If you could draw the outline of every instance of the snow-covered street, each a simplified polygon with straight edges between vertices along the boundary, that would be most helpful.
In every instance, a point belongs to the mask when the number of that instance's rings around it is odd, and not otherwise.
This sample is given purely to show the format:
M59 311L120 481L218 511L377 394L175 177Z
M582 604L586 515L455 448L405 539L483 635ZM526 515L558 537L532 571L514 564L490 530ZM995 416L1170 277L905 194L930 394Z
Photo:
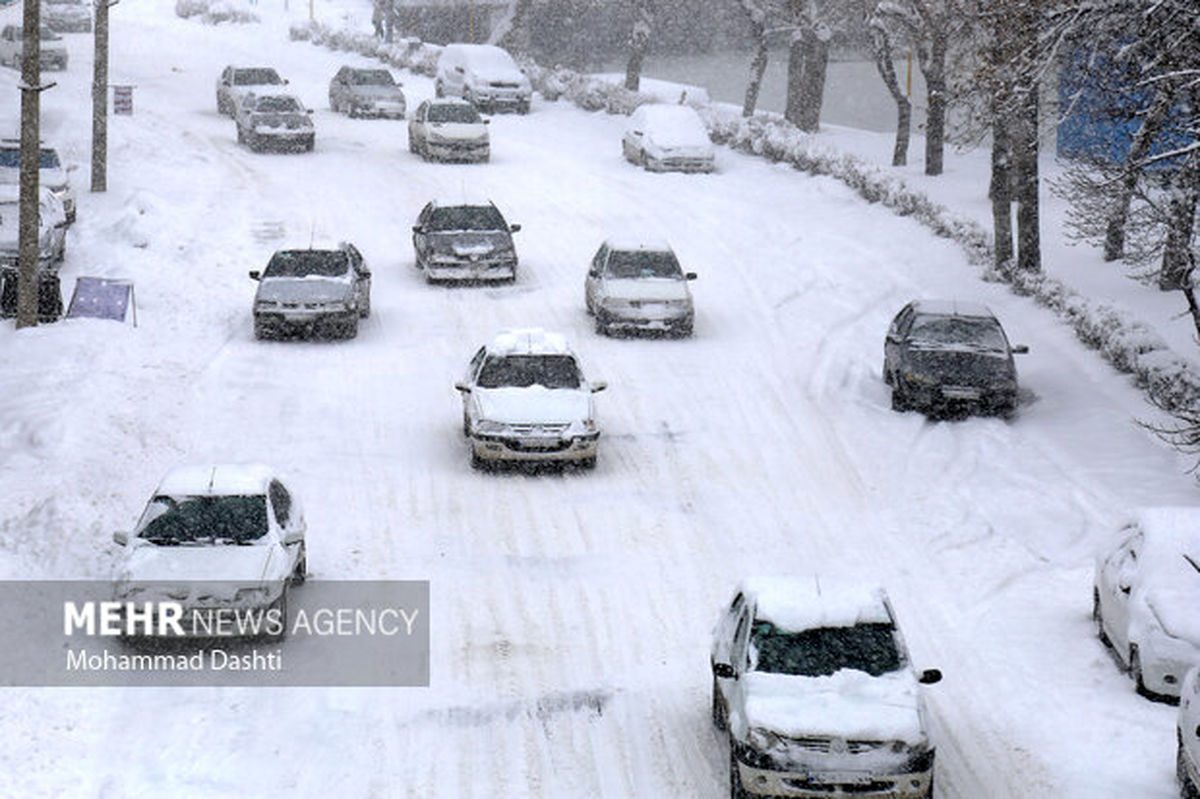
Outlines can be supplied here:
M715 175L649 174L621 160L621 118L535 98L532 114L492 116L490 164L429 164L408 152L404 122L347 119L328 110L327 82L341 64L368 60L286 40L288 16L263 2L263 24L209 27L175 17L171 2L126 0L113 8L111 83L135 85L135 115L109 118L108 193L89 194L91 36L67 34L72 65L43 97L43 137L77 168L78 221L68 234L64 292L80 274L133 279L139 326L75 319L22 331L0 325L0 578L107 579L117 556L111 532L130 529L162 474L180 462L266 461L286 473L305 503L312 580L427 579L432 584L432 662L429 688L5 688L0 709L0 795L17 796L678 797L728 796L728 744L709 722L709 631L735 583L748 573L841 575L887 586L918 669L941 668L946 679L926 689L937 753L936 795L948 799L1165 799L1174 795L1175 709L1141 699L1097 639L1090 616L1093 560L1132 506L1195 502L1191 463L1135 423L1155 418L1139 392L1044 309L978 277L956 245L861 199L841 184L718 148ZM501 328L533 325L564 332L591 378L609 382L596 399L602 432L597 469L529 474L472 470L455 386L475 350ZM1015 418L936 422L892 410L880 371L884 333L895 311L918 296L984 301L1029 353L1018 358L1023 401ZM372 315L350 341L257 342L252 334L250 270L261 269L275 249L352 240L374 269ZM611 233L665 237L695 280L696 335L684 340L598 337L582 303L586 263ZM413 265L411 225L428 199L484 194L517 224L518 280L503 287L429 287ZM315 114L313 154L254 154L236 143L233 121L216 113L213 82L226 64L275 66ZM18 72L1 68L2 109L15 128ZM399 72L411 109L434 93L431 79Z

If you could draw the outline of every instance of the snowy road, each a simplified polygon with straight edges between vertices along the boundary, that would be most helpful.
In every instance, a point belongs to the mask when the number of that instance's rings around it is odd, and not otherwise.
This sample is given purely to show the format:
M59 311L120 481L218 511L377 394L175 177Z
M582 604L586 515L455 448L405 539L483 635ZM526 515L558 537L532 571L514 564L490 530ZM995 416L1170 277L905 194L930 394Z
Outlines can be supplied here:
M620 160L621 119L539 101L529 117L493 117L490 165L428 165L408 153L404 123L348 120L328 111L324 88L339 64L361 60L286 40L279 25L208 28L174 18L166 2L127 0L114 8L114 83L136 83L136 116L110 119L109 193L86 194L86 166L75 173L81 219L69 238L65 288L81 273L134 278L140 327L72 321L19 334L0 327L0 473L7 501L0 513L0 577L107 578L113 559L112 530L129 528L163 471L181 460L267 460L290 473L306 504L312 579L430 579L433 605L432 685L427 689L7 689L0 711L0 795L197 796L717 797L727 794L728 749L709 723L708 632L736 580L751 572L839 573L884 583L893 595L917 668L940 667L947 677L929 690L940 798L1172 797L1175 710L1139 699L1094 637L1089 616L1092 557L1129 506L1194 501L1186 463L1131 421L1150 416L1135 390L1036 306L977 279L953 245L860 200L839 184L722 150L714 176L649 175ZM604 432L596 472L485 474L471 471L454 384L475 349L501 327L533 324L566 332L591 376L610 383L597 400ZM1017 419L935 423L891 411L880 375L883 331L895 310L918 295L984 300L1031 353L1018 363L1027 395ZM354 240L374 267L373 315L353 342L257 343L251 333L249 277L275 249L314 240ZM633 230L668 239L696 280L696 337L683 341L598 338L582 308L584 266L606 234ZM499 288L429 288L413 268L409 228L431 197L486 193L521 230L517 283ZM236 145L232 121L216 115L213 82L225 63L270 63L316 112L316 153L257 156ZM72 68L44 98L47 139L86 162L89 38L71 35ZM404 73L410 108L433 92L430 80Z

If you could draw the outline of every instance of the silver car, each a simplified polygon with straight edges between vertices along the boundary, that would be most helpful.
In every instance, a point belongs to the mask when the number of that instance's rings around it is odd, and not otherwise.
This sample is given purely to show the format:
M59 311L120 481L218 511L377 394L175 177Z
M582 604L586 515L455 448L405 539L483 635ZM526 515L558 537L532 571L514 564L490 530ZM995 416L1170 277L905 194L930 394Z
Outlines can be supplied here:
M442 99L422 102L408 121L409 151L421 155L424 160L463 161L487 162L490 158L490 140L487 126L489 120L484 120L470 103L456 99Z
M224 68L216 84L216 101L218 113L233 116L248 93L267 93L279 90L289 82L280 76L275 69L268 67L238 67L230 65Z
M329 104L332 111L344 113L351 117L371 117L395 119L404 119L406 111L406 99L400 85L387 69L342 66L330 81L329 90Z
M509 224L493 203L486 201L473 203L434 201L428 203L421 212L412 230L416 267L423 271L428 282L447 281L515 281L518 261L512 234L521 230L520 224Z
M692 334L694 319L694 306L688 283L697 277L693 272L683 272L673 251L666 242L610 239L603 243L591 261L585 281L585 305L588 313L594 315L597 333L607 334L617 331L638 331L686 336Z
M264 271L249 271L250 278L259 282L253 305L255 338L292 337L304 334L350 338L357 336L359 320L370 315L370 272L361 254L353 244L343 243L333 249L280 250L273 255Z
M91 4L80 0L42 0L41 18L43 23L52 30L59 32L82 32L86 33L92 31L92 21Z
M287 151L313 151L315 144L315 128L311 118L312 110L308 109L294 96L285 94L256 95L250 93L242 101L235 114L238 142L257 152L268 150Z
M41 69L49 69L66 70L68 65L68 52L62 37L44 25L39 32L39 63ZM0 63L19 69L24 55L23 29L22 25L5 25L0 31Z

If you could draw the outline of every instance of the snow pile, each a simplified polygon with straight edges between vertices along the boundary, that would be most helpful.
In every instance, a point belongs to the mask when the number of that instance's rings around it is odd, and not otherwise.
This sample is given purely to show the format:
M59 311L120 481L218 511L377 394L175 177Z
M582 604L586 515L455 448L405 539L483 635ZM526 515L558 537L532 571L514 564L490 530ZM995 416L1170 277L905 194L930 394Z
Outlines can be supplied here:
M177 0L175 10L177 15L184 18L198 17L205 24L219 24L224 22L243 23L256 23L260 21L258 15L251 11L244 0Z

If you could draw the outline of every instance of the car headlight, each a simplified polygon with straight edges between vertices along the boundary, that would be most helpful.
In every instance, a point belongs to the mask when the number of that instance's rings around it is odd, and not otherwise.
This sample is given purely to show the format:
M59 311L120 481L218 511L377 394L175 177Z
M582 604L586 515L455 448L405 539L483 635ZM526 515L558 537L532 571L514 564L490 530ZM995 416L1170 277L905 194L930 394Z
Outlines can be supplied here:
M266 587L246 587L237 589L234 598L234 602L240 605L254 606L266 604L269 595Z
M265 300L257 300L255 303L255 308L258 309L266 310L278 308L280 305L279 301L263 299Z
M908 383L913 385L932 386L938 383L937 379L923 373L911 371L905 371L903 374L904 380Z
M457 264L459 259L454 255L450 253L434 253L431 257L431 261L436 264Z
M610 297L605 297L600 300L601 307L607 310L614 311L630 311L633 307L632 303L627 299Z
M476 424L476 431L485 434L501 434L507 432L510 427L506 424L501 422L490 420L479 420Z
M751 747L761 752L776 751L782 750L784 747L782 739L775 732L761 728L752 728L748 734L747 741Z

